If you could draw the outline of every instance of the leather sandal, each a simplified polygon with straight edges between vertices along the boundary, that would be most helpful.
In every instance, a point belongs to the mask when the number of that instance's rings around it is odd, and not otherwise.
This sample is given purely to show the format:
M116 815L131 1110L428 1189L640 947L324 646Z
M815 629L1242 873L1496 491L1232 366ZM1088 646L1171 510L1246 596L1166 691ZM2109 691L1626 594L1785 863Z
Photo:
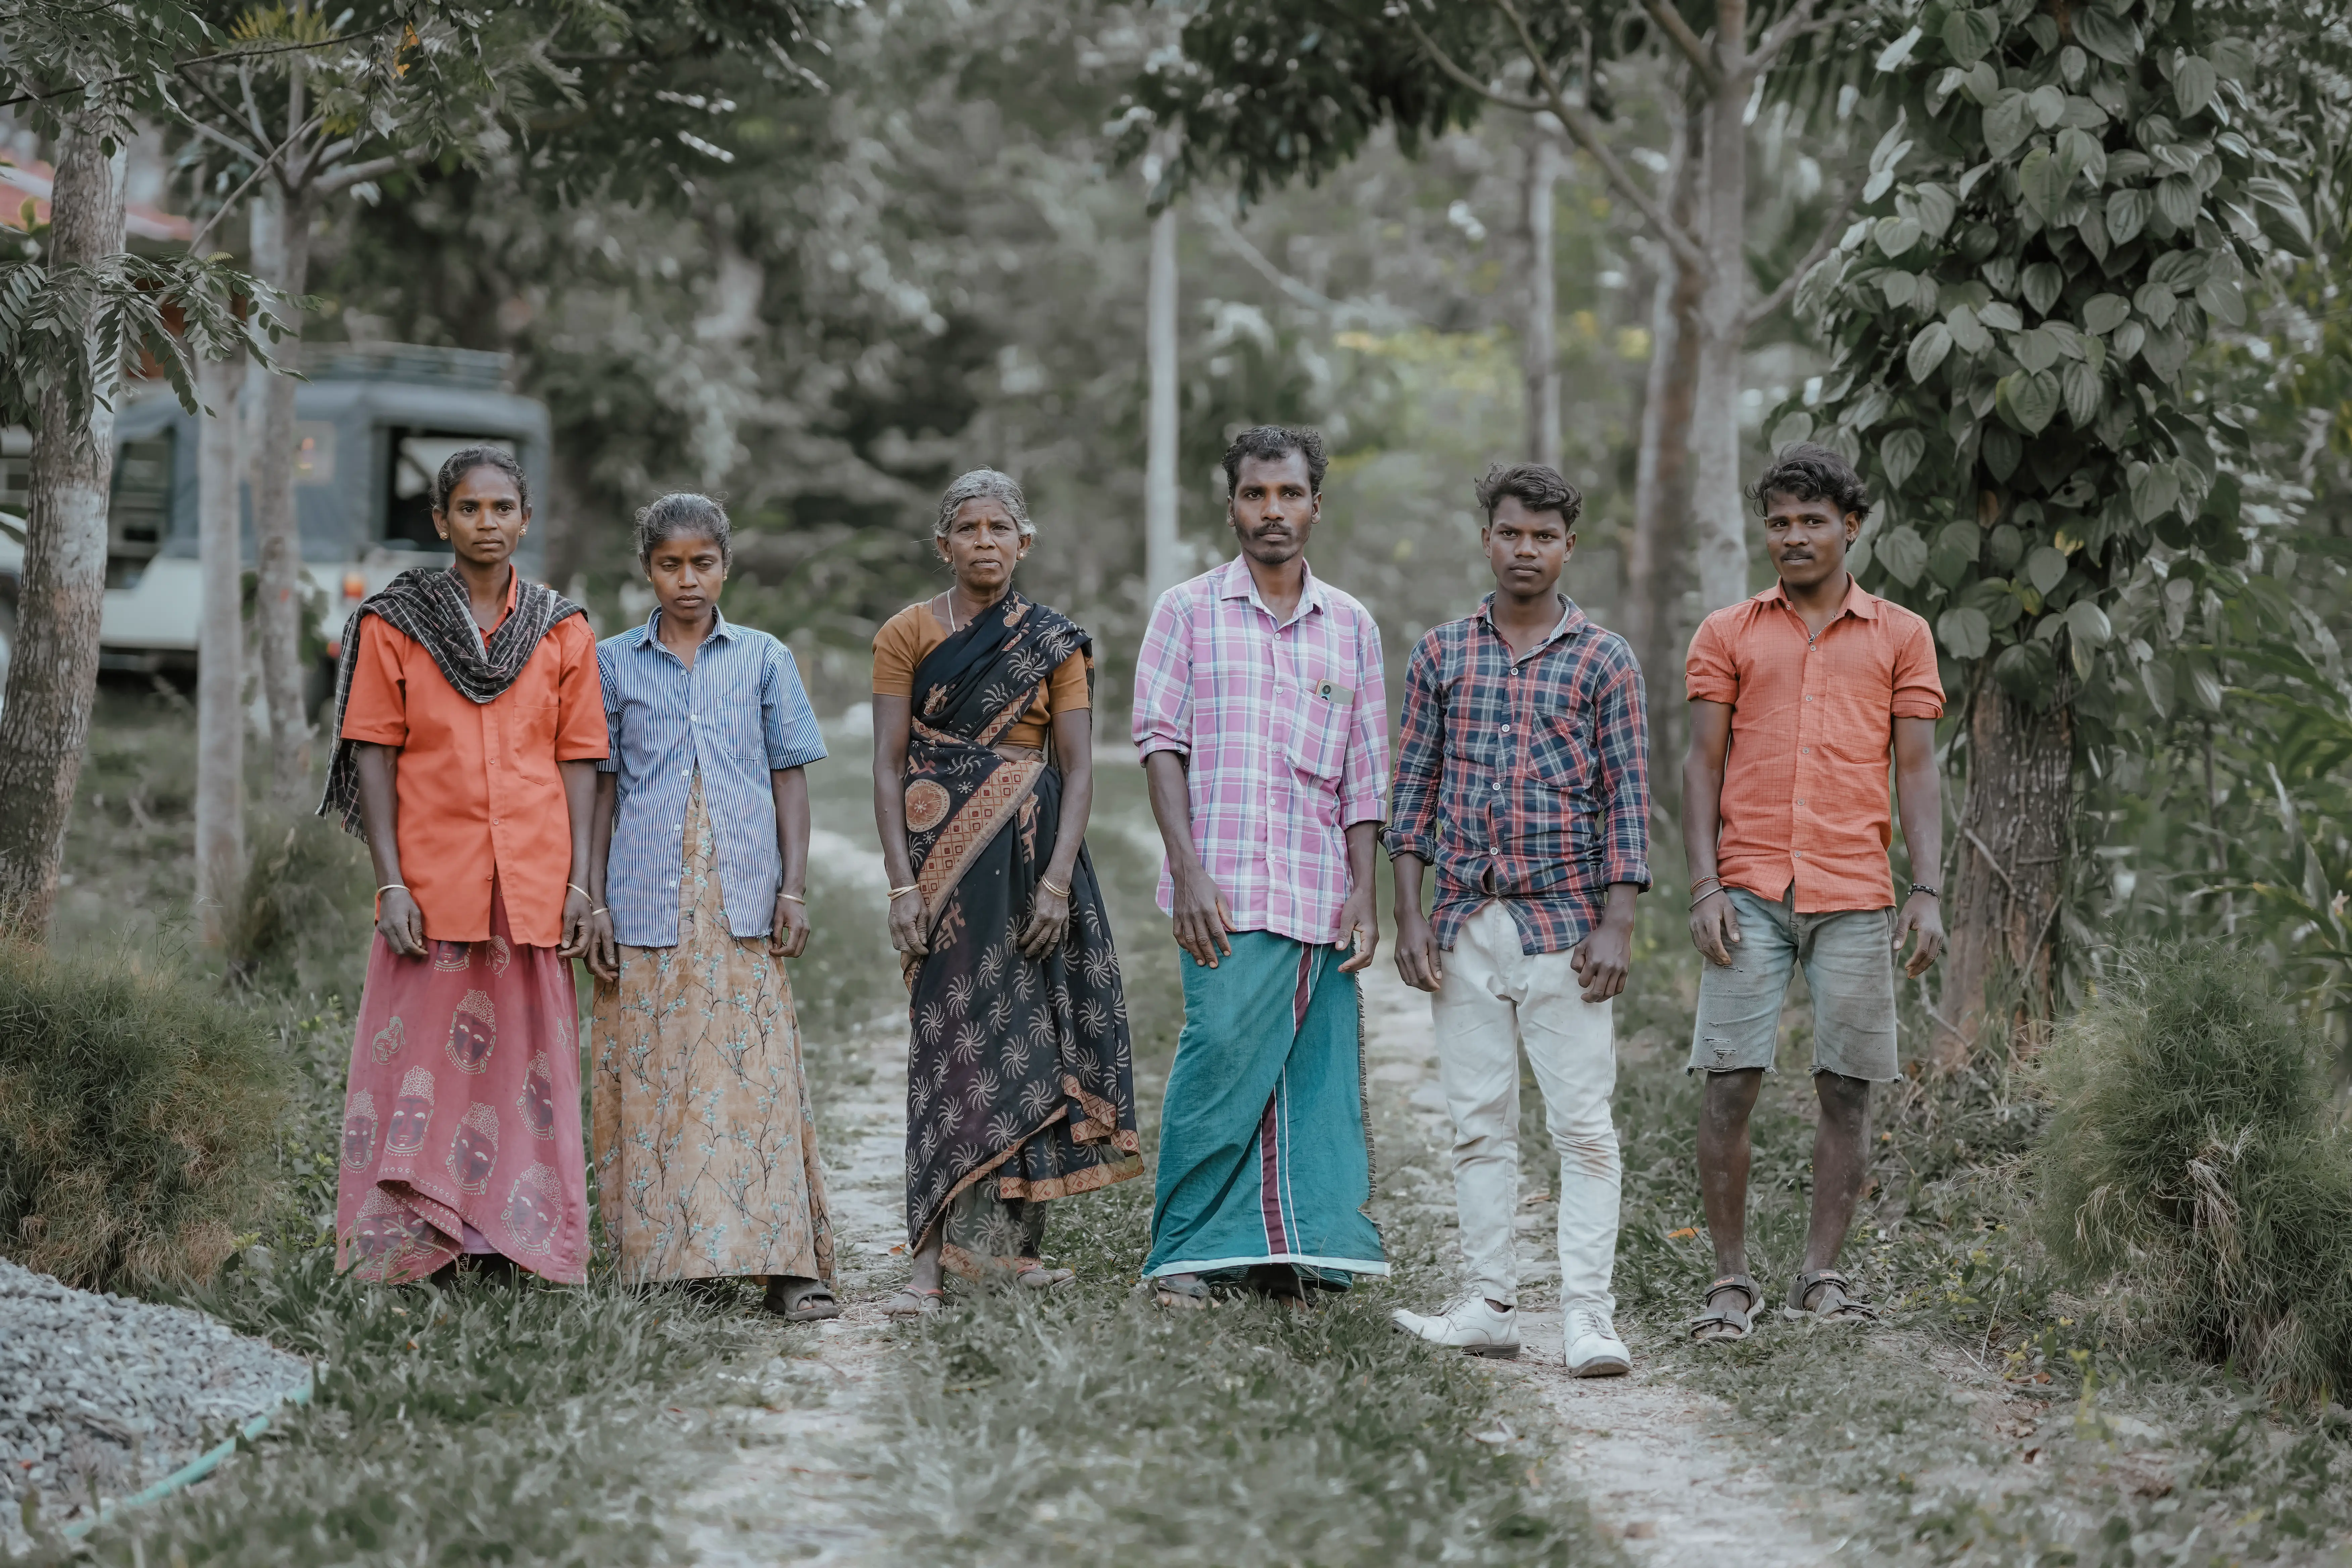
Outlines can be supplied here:
M1184 1279L1163 1277L1151 1280L1156 1303L1164 1308L1195 1310L1205 1309L1211 1305L1211 1293L1207 1285L1197 1278Z
M1685 1323L1688 1338L1700 1342L1734 1342L1749 1337L1754 1328L1754 1317L1763 1300L1760 1289L1750 1276L1739 1274L1719 1277L1711 1282L1705 1292L1706 1310ZM1717 1306L1717 1295L1737 1290L1746 1299L1744 1307Z
M1792 1285L1789 1304L1781 1310L1787 1319L1837 1323L1857 1323L1876 1321L1877 1310L1857 1290L1850 1278L1832 1268L1799 1274Z

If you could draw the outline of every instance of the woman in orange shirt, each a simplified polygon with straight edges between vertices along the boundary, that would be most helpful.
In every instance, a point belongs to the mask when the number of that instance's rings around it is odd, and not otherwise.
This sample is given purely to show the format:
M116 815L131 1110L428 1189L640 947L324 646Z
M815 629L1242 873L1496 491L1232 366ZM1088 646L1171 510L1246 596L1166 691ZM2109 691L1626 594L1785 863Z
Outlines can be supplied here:
M568 1283L583 1279L588 1244L574 983L570 960L586 950L592 908L585 891L595 764L607 744L593 635L579 607L518 574L510 560L531 518L525 476L509 453L478 446L448 458L433 486L433 522L457 555L452 567L410 569L356 609L343 631L337 734L321 811L369 843L378 882L376 929L349 1070L337 1220L340 1262L371 1279L397 1283L447 1269L464 1254Z

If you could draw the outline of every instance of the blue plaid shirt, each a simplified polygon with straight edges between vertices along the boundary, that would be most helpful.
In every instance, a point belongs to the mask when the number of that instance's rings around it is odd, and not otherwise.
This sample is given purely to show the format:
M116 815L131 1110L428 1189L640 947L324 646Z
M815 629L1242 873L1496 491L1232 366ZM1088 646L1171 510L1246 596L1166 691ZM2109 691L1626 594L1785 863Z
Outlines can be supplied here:
M1646 889L1648 794L1644 689L1639 667L1623 638L1595 626L1569 600L1559 625L1526 658L1517 658L1490 621L1491 594L1474 615L1430 630L1408 663L1388 846L1391 857L1410 853L1438 870L1433 924L1438 945L1451 950L1465 918L1497 898L1515 921L1526 953L1565 952L1579 944L1601 916L1608 887L1621 881Z
M714 608L714 625L689 668L657 638L658 608L645 625L601 642L596 648L611 745L599 771L618 773L616 807L605 890L617 941L635 947L672 946L677 942L684 820L692 776L698 770L716 842L716 858L730 932L738 938L769 935L782 871L770 773L820 760L826 754L790 649L768 633L730 626Z

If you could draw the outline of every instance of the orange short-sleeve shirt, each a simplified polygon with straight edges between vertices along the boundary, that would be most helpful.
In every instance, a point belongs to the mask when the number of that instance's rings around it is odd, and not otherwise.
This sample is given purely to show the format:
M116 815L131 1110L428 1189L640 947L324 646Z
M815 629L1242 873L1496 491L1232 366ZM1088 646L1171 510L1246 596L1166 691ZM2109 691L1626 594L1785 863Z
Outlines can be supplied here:
M1862 590L1852 579L1838 616L1813 637L1779 585L1707 616L1692 641L1685 668L1688 700L1723 703L1733 709L1720 806L1717 872L1725 882L1778 902L1794 883L1799 913L1886 908L1893 900L1887 850L1892 836L1889 778L1894 719L1941 717L1944 702L1931 632L1922 616Z
M604 758L609 743L593 635L583 616L569 616L551 628L506 692L479 706L453 689L425 647L374 615L363 619L341 731L345 739L396 748L397 844L402 879L420 907L428 939L460 942L488 940L492 884L499 885L514 940L533 946L560 946L562 912L572 853L569 810L557 763ZM510 579L507 613L512 612L517 591Z
M912 696L915 668L950 634L926 603L910 605L885 623L874 639L875 658L872 689L877 695ZM1082 649L1068 656L1047 678L1045 693L998 739L1005 745L1044 748L1053 714L1092 706L1086 654Z

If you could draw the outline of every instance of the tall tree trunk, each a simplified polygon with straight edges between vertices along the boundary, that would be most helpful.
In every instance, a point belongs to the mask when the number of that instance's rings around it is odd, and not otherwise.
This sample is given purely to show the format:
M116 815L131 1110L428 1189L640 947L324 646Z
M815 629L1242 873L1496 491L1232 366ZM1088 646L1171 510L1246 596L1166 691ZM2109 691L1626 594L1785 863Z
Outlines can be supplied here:
M1548 113L1532 117L1526 137L1521 194L1523 221L1528 245L1528 269L1522 346L1527 434L1525 447L1527 460L1559 468L1561 455L1561 382L1557 351L1554 222L1554 195L1559 166L1554 120Z
M1747 595L1748 562L1739 468L1738 406L1748 289L1745 228L1747 189L1747 131L1745 113L1750 79L1745 71L1729 76L1706 102L1702 222L1709 270L1701 308L1692 442L1692 507L1698 581L1703 607L1710 611ZM1722 0L1717 12L1717 37L1737 45L1744 37L1747 9L1740 0Z
M1180 579L1178 518L1179 502L1178 266L1178 216L1172 201L1152 219L1147 290L1147 347L1149 395L1145 488L1146 584L1154 598Z
M311 726L304 704L305 668L301 652L305 587L295 491L295 467L299 440L296 409L297 382L289 376L262 374L258 378L259 432L248 448L257 548L257 594L256 622L271 732L271 795L281 808L298 805L310 783ZM306 197L264 180L250 209L253 264L257 275L289 299L304 292L310 246L310 206ZM289 304L285 320L299 345L300 312Z
M114 441L113 397L120 364L100 358L97 342L87 337L71 351L90 356L88 378L98 396L78 404L57 381L40 397L33 447L15 658L8 668L5 711L0 711L0 934L45 941L54 911L64 838L94 703L109 535L108 516ZM54 268L104 264L123 251L125 157L104 150L104 113L86 110L68 120L52 191L49 262Z
M198 419L198 494L201 594L196 766L196 914L205 942L222 942L244 870L243 798L244 712L242 696L245 655L242 605L242 420L238 401L246 369L243 353L231 360L201 362L199 389L205 411Z
M1691 494L1691 421L1696 404L1703 277L1678 264L1670 247L1657 246L1662 269L1653 294L1652 355L1647 371L1637 458L1633 524L1626 558L1627 594L1618 619L1644 672L1649 709L1654 795L1663 804L1678 799L1679 771L1656 760L1670 757L1676 727L1685 707L1682 671L1685 633L1680 608L1687 576L1685 566ZM1675 223L1695 227L1704 110L1694 103L1675 126L1672 144L1667 207Z
M2063 673L2048 710L2039 710L2006 694L1980 667L1971 700L1967 790L1948 880L1950 942L1941 992L1942 1019L1932 1059L1941 1071L1963 1066L1986 1032L1989 1007L2010 1007L2011 1026L2048 1016L2062 857L2071 810L2074 742L2073 681Z

